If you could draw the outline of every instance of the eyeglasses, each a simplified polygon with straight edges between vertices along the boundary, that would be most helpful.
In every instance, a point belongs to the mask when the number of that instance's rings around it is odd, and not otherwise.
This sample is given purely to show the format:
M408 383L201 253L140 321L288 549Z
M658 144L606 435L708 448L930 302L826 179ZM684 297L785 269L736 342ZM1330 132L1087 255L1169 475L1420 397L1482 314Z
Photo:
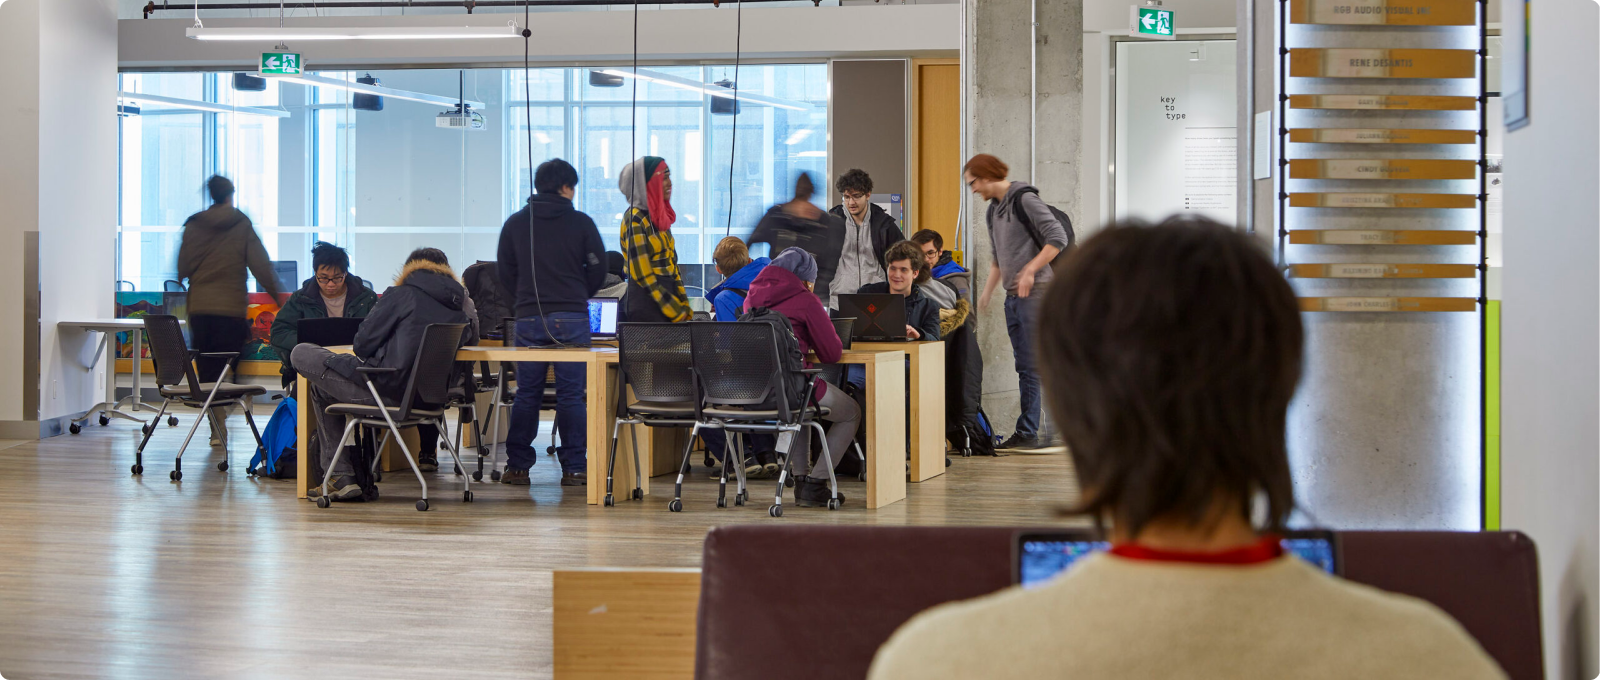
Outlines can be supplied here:
M339 275L332 277L318 275L315 280L320 284L337 284L342 283L346 280L346 275Z
M852 193L842 193L843 198L850 200L857 201L865 199L867 196L866 194Z

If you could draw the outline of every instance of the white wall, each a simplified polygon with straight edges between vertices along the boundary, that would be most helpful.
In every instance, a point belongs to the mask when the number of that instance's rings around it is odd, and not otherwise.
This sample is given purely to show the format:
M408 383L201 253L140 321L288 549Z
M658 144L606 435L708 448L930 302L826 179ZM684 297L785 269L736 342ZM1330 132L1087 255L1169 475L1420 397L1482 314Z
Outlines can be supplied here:
M39 0L11 0L0 7L0 62L7 66L0 70L0 91L9 95L0 99L0 128L9 132L0 136L0 206L6 206L0 213L0 355L9 359L0 362L0 423L15 423L36 418L36 414L24 414L25 366L25 338L29 326L25 317L24 264L23 244L25 232L38 230L39 152L37 129L40 106L32 95L39 89Z
M1594 678L1600 670L1596 657L1597 610L1600 606L1600 572L1595 561L1600 547L1597 455L1600 451L1600 279L1595 262L1600 250L1599 162L1595 153L1600 146L1600 47L1596 47L1600 12L1591 0L1542 0L1533 8L1529 82L1531 125L1505 136L1506 187L1504 200L1502 517L1504 528L1528 532L1539 548L1547 676L1562 680Z

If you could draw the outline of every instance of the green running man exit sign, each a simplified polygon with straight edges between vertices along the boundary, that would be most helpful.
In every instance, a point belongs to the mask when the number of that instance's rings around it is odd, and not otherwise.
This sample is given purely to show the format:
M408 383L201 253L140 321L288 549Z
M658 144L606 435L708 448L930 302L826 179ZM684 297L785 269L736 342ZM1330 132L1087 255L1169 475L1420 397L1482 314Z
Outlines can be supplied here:
M300 54L284 52L263 52L261 56L259 73L263 75L282 76L300 76L303 72L303 64Z
M1173 10L1163 9L1157 6L1147 6L1133 5L1130 10L1130 36L1153 39L1171 40L1175 39L1175 19Z

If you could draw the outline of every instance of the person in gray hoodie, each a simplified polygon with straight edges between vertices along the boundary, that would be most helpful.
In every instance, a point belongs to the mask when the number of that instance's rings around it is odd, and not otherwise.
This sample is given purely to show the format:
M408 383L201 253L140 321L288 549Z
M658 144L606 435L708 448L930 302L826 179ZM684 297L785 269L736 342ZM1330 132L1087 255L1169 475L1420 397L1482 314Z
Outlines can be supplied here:
M1061 224L1030 184L1006 180L1010 168L990 154L976 154L963 167L963 180L974 193L990 202L986 216L994 256L989 274L977 302L980 313L986 308L995 288L1003 283L1006 292L1004 307L1019 382L1020 412L1012 435L996 449L1023 451L1043 448L1047 443L1040 438L1041 392L1033 346L1037 325L1037 303L1052 278L1051 261L1070 244L1066 225ZM1019 214L1026 212L1026 222Z

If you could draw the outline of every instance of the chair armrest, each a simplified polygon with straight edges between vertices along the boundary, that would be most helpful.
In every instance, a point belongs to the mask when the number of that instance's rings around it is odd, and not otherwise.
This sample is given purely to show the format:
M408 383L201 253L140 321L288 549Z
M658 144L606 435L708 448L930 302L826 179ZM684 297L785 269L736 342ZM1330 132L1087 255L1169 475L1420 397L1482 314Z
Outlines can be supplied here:
M216 358L229 357L236 357L240 355L240 352L207 352L205 353L195 352L195 356L212 357Z
M394 367L367 367L363 366L356 369L361 374L389 373L398 372L400 368Z
M812 368L810 369L802 369L796 372L801 374L810 375L818 375L822 373L822 370L817 368Z

